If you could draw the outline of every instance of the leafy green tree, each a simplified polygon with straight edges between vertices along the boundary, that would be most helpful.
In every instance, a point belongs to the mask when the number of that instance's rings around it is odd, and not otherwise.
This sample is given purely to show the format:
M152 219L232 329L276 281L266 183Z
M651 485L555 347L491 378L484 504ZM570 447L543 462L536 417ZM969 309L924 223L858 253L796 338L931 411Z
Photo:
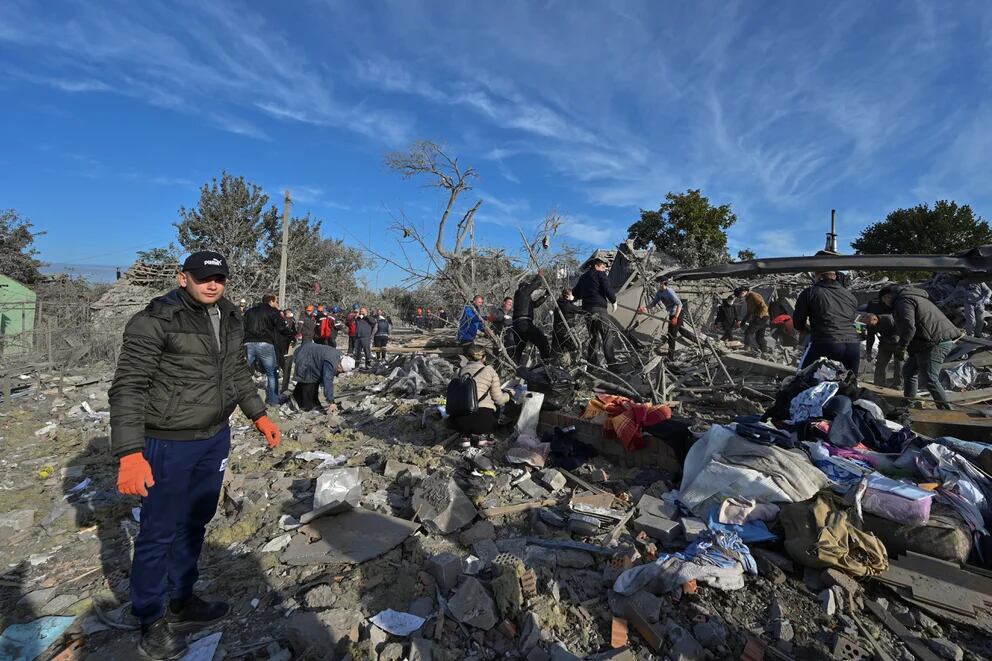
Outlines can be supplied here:
M962 251L978 246L992 243L992 230L987 221L976 215L969 205L959 205L954 201L938 200L932 208L926 203L910 208L896 210L889 213L885 219L866 227L851 245L859 254L942 254Z
M34 284L42 281L42 275L40 271L42 264L36 257L37 251L34 247L34 240L35 234L32 230L33 224L14 209L0 210L0 273L24 284Z
M646 248L652 241L657 248L678 260L683 266L690 267L729 261L727 246L727 230L738 220L728 204L715 206L697 189L691 189L684 193L668 193L657 211L641 209L641 218L627 229L629 238L633 240L636 248Z
M219 181L215 178L200 188L200 198L195 209L179 208L180 222L176 223L179 244L187 251L212 250L222 253L227 259L231 270L231 296L256 297L274 285L270 270L265 267L267 257L272 254L281 234L280 216L275 206L269 205L269 198L258 185L224 171Z
M753 250L747 249L743 249L738 251L737 256L737 260L742 262L747 261L753 260L757 258L757 254Z

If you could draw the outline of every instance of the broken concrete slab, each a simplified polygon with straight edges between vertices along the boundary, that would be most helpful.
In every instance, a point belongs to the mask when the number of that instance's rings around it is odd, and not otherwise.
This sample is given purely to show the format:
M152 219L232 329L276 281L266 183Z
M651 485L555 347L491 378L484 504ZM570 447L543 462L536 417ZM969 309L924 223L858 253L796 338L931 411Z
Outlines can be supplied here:
M279 536L273 539L263 546L259 551L263 553L276 552L282 551L291 543L292 535L288 533Z
M552 468L548 468L539 472L537 476L539 481L547 488L554 492L564 489L567 484L567 480L561 472Z
M320 539L312 542L306 534L296 534L287 548L280 557L280 562L291 565L361 563L384 554L400 544L420 526L416 523L376 512L358 508L341 514L321 518L307 525L320 535Z
M465 546L471 546L477 541L485 539L494 540L496 535L496 530L494 525L490 520L483 519L478 521L470 527L459 534L459 543Z
M22 509L0 514L0 529L8 528L15 532L21 532L33 526L36 510L32 509Z
M492 598L480 582L472 577L467 577L463 582L449 602L448 605L454 617L461 622L487 631L492 629L497 623L496 605Z
M423 470L418 466L389 459L386 462L383 471L383 476L394 481L403 474L406 473L411 477L417 479L423 478L424 474Z
M700 519L692 517L685 517L680 520L681 524L682 524L685 540L690 543L696 540L709 527Z
M443 534L448 534L466 526L473 521L479 512L453 479L440 474L435 474L422 481L420 485L414 492L412 503L415 512L422 522Z
M637 504L637 515L648 514L662 518L674 520L679 517L679 509L674 504L659 498L648 495L642 495Z
M429 559L427 565L427 571L434 577L437 582L438 586L444 594L448 594L457 584L463 570L461 558L453 553L447 552L433 556Z

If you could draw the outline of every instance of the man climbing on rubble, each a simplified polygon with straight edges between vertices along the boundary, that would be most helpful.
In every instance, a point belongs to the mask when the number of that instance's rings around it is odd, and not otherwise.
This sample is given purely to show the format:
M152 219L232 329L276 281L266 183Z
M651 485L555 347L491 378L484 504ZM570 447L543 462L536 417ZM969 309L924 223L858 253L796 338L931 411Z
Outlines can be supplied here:
M475 411L469 414L462 414L453 408L454 402L449 402L448 406L453 412L449 419L451 427L468 438L461 442L461 447L486 447L494 444L490 436L496 429L498 420L497 407L505 405L510 399L509 395L501 389L501 380L496 370L485 363L485 351L480 345L470 344L463 349L468 361L460 370L459 377L469 376L474 380L476 404Z
M245 331L244 340L247 352L247 360L250 365L260 365L266 375L266 402L269 405L277 406L284 402L279 393L277 345L281 340L276 337L291 339L294 335L287 325L279 310L277 297L273 294L265 294L259 304L247 310L244 316L244 325Z
M738 299L736 295L732 294L723 300L718 308L716 316L716 323L722 330L721 341L730 341L734 340L734 331L739 325L737 317L738 316L736 303Z
M751 291L749 286L744 285L735 289L734 293L737 298L745 300L745 314L741 324L745 330L744 342L747 347L758 350L761 354L768 351L766 335L769 325L769 308L763 297L759 293Z
M658 281L658 289L651 301L646 305L638 308L638 313L645 314L659 305L664 305L668 319L668 325L667 338L669 359L674 359L677 336L681 334L692 338L683 328L686 308L679 296L670 285L667 277L662 276Z
M906 359L903 368L903 393L907 400L913 400L917 397L919 376L923 376L924 384L932 396L938 409L951 409L939 377L942 363L955 344L963 335L962 331L952 324L931 300L926 292L918 288L888 285L880 291L880 300L893 309L893 315L899 338L899 357Z
M522 363L523 356L529 344L533 344L538 350L542 361L548 361L551 357L551 349L549 341L534 319L534 311L546 301L550 292L544 291L536 300L532 297L536 291L542 287L542 272L538 271L535 275L525 279L519 284L512 300L513 310L512 332L516 335L516 342L512 352L512 358L518 365Z
M321 410L318 394L319 386L323 386L328 411L332 412L336 410L333 384L335 376L345 372L355 365L351 359L345 360L344 354L336 348L317 344L313 342L303 341L294 354L294 366L297 382L293 392L293 398L302 411Z
M614 365L616 361L609 335L609 329L611 322L607 309L608 303L615 312L617 308L616 295L606 275L607 263L598 257L591 261L590 266L577 282L574 291L581 300L581 308L587 315L587 328L589 335L586 356L587 362L596 363L597 345L602 344L607 365Z
M801 364L802 369L822 357L840 362L857 376L860 363L860 343L854 323L857 312L857 300L853 293L838 282L836 271L818 273L816 283L801 292L796 303L793 319L795 330L810 332L810 342Z
M878 342L878 350L875 356L874 383L879 386L885 387L902 388L902 374L903 362L899 345L898 329L892 316L888 314L882 314L868 313L865 318L865 323L867 327L866 347L867 357L871 361L876 338ZM893 380L886 380L886 371L891 360L893 367Z
M187 647L184 634L222 619L230 611L227 603L205 601L192 592L198 577L197 565L207 524L216 511L230 447L229 417L237 405L265 437L271 449L280 445L281 431L266 417L266 408L255 390L243 346L243 329L237 307L223 296L229 271L226 259L218 253L203 250L187 257L177 278L178 288L156 299L130 319L124 331L123 344L109 395L111 411L111 450L119 462L118 489L122 494L141 496L140 531L135 541L130 578L131 610L140 623L142 652L154 659L177 658Z
M375 327L375 321L369 318L367 307L360 307L354 321L355 325L355 342L354 357L356 364L356 368L361 367L362 360L363 356L365 360L365 367L372 367L372 340Z
M470 304L466 305L462 313L459 323L457 338L458 342L464 345L474 342L479 331L487 332L484 325L482 308L484 304L484 298L480 295L476 295Z
M583 312L574 302L573 290L566 288L562 292L561 297L554 302L557 308L553 315L553 328L552 345L553 353L561 363L569 365L572 361L572 354L579 349L573 328L576 317Z

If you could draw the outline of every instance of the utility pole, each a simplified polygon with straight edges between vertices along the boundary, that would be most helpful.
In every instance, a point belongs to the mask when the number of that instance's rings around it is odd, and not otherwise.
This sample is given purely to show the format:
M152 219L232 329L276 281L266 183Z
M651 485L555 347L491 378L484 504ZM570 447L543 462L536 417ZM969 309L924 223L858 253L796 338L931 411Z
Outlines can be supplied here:
M291 198L290 191L286 189L285 193L282 232L282 244L279 275L279 304L282 308L286 306L286 285L288 258L288 248L290 215L292 202Z
M837 253L836 215L836 209L831 209L831 230L826 236L826 242L824 250L828 252Z

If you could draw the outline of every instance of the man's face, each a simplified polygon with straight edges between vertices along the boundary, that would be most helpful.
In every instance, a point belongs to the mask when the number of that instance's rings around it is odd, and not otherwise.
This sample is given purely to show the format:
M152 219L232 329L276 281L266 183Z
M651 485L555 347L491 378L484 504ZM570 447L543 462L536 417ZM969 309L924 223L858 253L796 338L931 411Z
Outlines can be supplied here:
M593 267L596 271L603 272L606 270L606 264L604 263L596 263Z
M513 301L512 299L508 299L504 301L504 306L503 304L504 309L508 311L513 309Z
M868 327L873 327L877 325L880 319L875 315L869 315L865 318L865 322Z
M742 290L737 294L738 298L742 298L746 296L749 292L749 290Z
M475 297L477 298L473 299L473 303L476 307L480 307L484 304L484 300L483 297Z
M366 316L368 315L368 311L367 308L362 307L361 309L360 307L359 314L362 316Z
M226 284L226 276L222 275L218 275L210 276L202 280L198 280L191 274L187 272L180 272L177 278L179 286L185 289L190 296L196 301L204 305L213 305L222 297Z
M880 297L880 300L887 306L891 307L893 303L893 295L887 294Z

